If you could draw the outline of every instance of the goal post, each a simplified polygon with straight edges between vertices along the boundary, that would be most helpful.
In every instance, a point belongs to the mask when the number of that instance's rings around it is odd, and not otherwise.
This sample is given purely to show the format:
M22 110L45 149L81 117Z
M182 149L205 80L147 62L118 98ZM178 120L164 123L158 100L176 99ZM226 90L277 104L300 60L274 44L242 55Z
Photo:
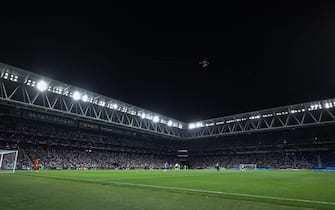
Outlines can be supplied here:
M18 150L1 150L0 148L0 173L15 173L17 161L18 155Z
M256 170L257 169L257 165L255 164L251 164L247 163L249 164L240 164L239 166L240 170Z

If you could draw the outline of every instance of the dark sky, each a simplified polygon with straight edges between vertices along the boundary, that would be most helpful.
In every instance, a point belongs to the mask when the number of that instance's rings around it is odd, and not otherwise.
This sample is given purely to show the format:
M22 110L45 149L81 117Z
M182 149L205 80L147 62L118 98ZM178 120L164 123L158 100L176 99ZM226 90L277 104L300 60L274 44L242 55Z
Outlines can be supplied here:
M246 3L242 1L235 4L213 5L197 5L193 7L179 7L179 5L144 5L140 6L88 5L83 9L72 7L64 11L53 8L51 11L27 5L15 10L6 10L0 14L0 61L121 100L184 121L191 121L210 118L309 101L334 97L335 83L335 6L327 3L315 1L290 2L273 5ZM203 69L199 63L203 58L210 62L209 66Z

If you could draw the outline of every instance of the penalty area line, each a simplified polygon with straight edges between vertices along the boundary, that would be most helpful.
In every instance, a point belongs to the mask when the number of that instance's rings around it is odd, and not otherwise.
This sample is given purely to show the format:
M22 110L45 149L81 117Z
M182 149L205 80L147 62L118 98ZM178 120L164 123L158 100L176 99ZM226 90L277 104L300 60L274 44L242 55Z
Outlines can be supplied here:
M319 201L315 200L299 199L292 198L278 197L262 195L258 195L241 193L226 192L218 191L206 190L190 188L173 187L167 186L156 185L140 184L135 183L119 182L114 181L98 180L87 179L73 178L57 176L52 176L37 174L16 174L19 175L23 175L34 176L50 178L56 178L60 179L78 181L93 182L97 183L97 182L109 184L112 184L128 186L133 186L149 188L175 190L192 192L205 193L221 195L227 195L244 197L257 198L286 201L300 202L307 203L321 204L330 205L335 205L335 202Z

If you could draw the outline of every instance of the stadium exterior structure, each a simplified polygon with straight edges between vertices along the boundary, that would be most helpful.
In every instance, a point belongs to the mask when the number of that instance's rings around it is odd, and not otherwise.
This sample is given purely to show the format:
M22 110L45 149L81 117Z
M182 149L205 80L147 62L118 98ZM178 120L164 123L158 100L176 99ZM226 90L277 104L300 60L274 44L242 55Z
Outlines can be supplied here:
M23 111L21 115L37 119L41 118L69 125L73 124L80 119L82 127L93 128L97 128L104 131L111 132L131 131L157 135L165 138L182 140L231 135L240 134L248 134L258 132L279 130L312 126L318 126L330 124L335 124L335 99L322 100L262 110L188 123L178 120L117 100L71 85L42 76L7 64L0 63L0 105L5 106L14 107Z

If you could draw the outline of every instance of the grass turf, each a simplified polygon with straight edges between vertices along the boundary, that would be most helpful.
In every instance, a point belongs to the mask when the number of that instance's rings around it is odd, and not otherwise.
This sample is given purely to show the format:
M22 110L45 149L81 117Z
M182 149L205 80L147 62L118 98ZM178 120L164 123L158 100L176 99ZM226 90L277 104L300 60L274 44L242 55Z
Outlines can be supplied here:
M231 171L223 170L219 172L211 170L166 171L128 171L102 170L100 171L18 171L14 174L0 174L0 209L193 209L292 209L335 209L335 173L327 172L295 171Z

